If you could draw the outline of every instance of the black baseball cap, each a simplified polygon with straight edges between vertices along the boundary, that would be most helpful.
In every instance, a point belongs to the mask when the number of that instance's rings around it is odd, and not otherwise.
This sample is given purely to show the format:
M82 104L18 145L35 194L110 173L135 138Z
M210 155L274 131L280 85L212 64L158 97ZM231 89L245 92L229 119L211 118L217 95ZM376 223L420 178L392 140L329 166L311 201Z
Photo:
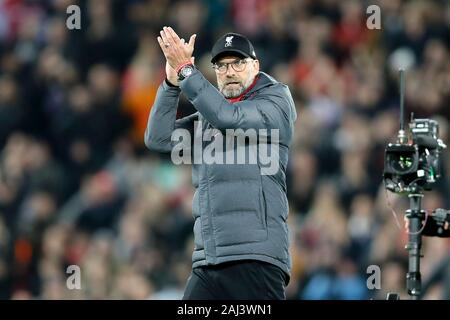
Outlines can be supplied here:
M220 58L228 54L234 55L238 54L240 56L246 57L250 57L256 60L256 56L254 48L252 44L247 37L237 33L227 33L220 38L214 45L211 52L212 57L211 62L214 63Z

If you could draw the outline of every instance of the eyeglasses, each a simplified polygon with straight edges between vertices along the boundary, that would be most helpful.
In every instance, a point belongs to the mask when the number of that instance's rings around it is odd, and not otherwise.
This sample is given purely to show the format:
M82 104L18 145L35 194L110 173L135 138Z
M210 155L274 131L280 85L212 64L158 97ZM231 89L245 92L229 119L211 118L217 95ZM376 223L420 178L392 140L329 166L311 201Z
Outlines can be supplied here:
M226 73L229 65L237 72L241 72L245 70L246 64L251 60L248 58L244 59L240 59L227 63L218 62L214 64L213 63L213 67L217 73L222 74Z

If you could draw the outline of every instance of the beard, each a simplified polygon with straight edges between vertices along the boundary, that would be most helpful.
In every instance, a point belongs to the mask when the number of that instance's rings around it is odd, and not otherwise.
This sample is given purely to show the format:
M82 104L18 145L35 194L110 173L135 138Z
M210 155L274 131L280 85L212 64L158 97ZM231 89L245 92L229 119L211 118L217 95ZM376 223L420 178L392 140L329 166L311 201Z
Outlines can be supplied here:
M219 83L219 91L223 94L225 98L229 99L238 97L250 86L253 81L252 77L249 77L245 82L237 80L238 79L226 79L223 83Z

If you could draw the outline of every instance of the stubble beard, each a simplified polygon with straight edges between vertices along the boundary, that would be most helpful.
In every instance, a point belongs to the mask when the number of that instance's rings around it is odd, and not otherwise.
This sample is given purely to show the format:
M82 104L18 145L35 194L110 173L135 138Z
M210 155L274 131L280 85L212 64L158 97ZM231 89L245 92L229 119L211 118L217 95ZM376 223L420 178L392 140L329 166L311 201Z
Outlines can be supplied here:
M220 92L224 95L224 97L228 99L233 98L239 97L251 84L253 80L252 77L248 77L247 81L244 84L242 81L238 81L234 79L226 79L223 84L219 84L219 88ZM226 85L231 82L237 82L238 87L231 87Z

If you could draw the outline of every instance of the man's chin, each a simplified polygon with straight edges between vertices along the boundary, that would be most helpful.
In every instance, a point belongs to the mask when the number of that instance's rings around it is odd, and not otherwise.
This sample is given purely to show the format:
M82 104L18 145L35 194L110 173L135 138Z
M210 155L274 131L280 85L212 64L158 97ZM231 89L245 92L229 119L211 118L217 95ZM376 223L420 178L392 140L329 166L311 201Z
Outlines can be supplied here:
M239 97L242 94L243 90L242 90L238 89L240 90L223 90L222 92L225 97L225 98L230 99Z

